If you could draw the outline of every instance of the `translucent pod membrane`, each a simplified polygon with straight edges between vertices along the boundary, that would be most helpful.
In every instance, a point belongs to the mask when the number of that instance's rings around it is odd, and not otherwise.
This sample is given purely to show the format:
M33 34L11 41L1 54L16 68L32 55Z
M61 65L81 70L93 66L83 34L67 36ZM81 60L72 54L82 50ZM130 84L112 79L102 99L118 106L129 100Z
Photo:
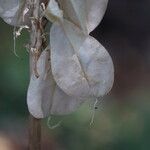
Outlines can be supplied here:
M53 115L65 115L70 113L76 110L85 100L86 99L75 98L77 97L72 97L68 95L60 89L54 80L52 74L50 64L49 53L50 52L46 50L44 51L43 51L38 61L37 67L39 75L40 75L39 78L35 77L35 76L33 73L30 80L29 89L28 87L27 102L29 111L34 117L39 118L43 118L48 116L52 114Z
M20 5L23 3L19 1L21 0L1 0L0 3L0 17L7 23L11 25L16 26L18 23L18 13L20 6Z
M108 1L109 0L58 0L59 4L60 4L60 8L63 10L64 14L64 18L68 20L76 25L81 28L84 32L88 34L96 28L101 21L105 13L107 7Z
M51 56L52 72L55 80L58 85L63 91L69 95L76 97L86 98L93 97L99 97L104 95L108 93L112 87L114 79L114 69L112 60L110 56L104 47L96 40L92 37L83 33L78 27L64 19L61 23L57 22L52 26L50 34Z
M0 16L7 24L18 27L28 25L26 26L30 26L31 22L31 17L32 11L29 7L29 6L25 0L0 0ZM43 10L39 9L39 11L42 15L43 11ZM43 2L44 5L45 1L46 0L41 0L41 4Z

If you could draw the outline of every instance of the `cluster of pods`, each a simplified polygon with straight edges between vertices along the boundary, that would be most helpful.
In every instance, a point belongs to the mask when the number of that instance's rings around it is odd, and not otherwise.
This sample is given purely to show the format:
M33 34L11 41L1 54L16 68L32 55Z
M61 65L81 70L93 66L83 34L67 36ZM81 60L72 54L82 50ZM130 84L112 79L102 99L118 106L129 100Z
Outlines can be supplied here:
M98 25L101 21L103 17L107 7L108 0L49 0L48 4L42 14L51 22L49 44L48 48L43 50L37 62L37 70L39 74L39 77L36 77L34 73L31 74L31 77L27 95L27 102L29 110L32 115L37 118L42 118L46 117L50 115L65 115L70 113L74 111L84 102L88 99L98 99L103 96L109 92L113 85L114 77L114 68L112 60L109 54L103 46L94 38L89 35ZM17 26L28 25L30 17L30 10L28 10L26 5L23 0L0 0L0 17L7 23L13 26ZM25 13L22 18L22 13Z

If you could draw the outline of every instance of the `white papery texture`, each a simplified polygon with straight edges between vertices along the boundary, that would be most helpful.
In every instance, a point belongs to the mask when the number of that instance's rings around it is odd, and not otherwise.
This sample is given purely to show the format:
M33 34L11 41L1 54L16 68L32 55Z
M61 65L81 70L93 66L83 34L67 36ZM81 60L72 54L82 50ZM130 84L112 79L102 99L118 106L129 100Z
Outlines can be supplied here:
M45 15L49 21L50 20L52 22L54 22L58 20L59 19L63 18L63 11L59 8L58 3L54 0L50 0L47 7L45 11Z
M31 19L32 9L29 8L29 3L28 5L27 1L23 0L0 0L0 17L7 23L13 26L19 26L17 27L27 25L29 26L31 23ZM40 0L40 3L42 3L46 4L48 0ZM43 12L40 8L38 12L42 14Z
M2 17L6 23L11 24L9 25L13 25L15 24L16 26L17 18L17 13L19 9L20 3L20 1L18 0L0 0L0 17Z
M43 51L38 61L37 67L39 75L40 75L39 78L35 77L35 75L32 75L31 78L28 90L27 98L27 102L29 111L34 117L39 118L43 118L51 114L56 115L63 115L68 114L76 110L84 100L85 99L77 99L70 96L69 96L65 93L59 88L54 80L52 75L50 66L49 53L48 51Z
M98 97L102 96L108 93L112 87L114 78L114 69L111 57L102 45L96 40L93 37L86 35L78 28L73 24L65 20L60 23L57 22L52 26L50 34L51 56L52 72L55 80L59 87L65 92L69 95L77 97L92 97L90 96Z
M7 23L13 26L14 26L28 25L29 23L29 19L30 13L28 10L27 12L24 16L23 13L24 12L27 10L25 1L21 0L0 0L0 17Z
M89 33L94 30L101 21L103 17L107 7L108 0L58 0L60 6L64 13L64 17L68 20L70 21L82 29L85 33Z

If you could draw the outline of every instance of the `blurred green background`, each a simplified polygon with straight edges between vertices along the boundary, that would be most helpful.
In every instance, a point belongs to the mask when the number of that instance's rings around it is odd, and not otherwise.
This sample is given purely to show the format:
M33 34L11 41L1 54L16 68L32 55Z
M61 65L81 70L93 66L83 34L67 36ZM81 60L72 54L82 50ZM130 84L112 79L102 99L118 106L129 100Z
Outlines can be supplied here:
M93 110L92 109L93 104L88 102L81 107L78 111L70 115L62 117L52 117L52 124L55 124L62 119L61 125L55 129L52 130L48 128L47 119L43 120L43 135L42 144L43 150L150 150L150 77L150 11L149 13L150 4L150 0L126 0L122 1L118 0L110 0L106 14L102 22L92 34L96 38L104 45L111 55L113 59L115 67L115 83L112 92L103 98L104 100L99 105L95 115L94 123L90 127L90 122ZM13 28L6 24L0 19L0 150L26 150L28 141L28 116L29 116L26 103L26 95L29 79L28 53L24 47L28 42L28 36L26 32L23 32L22 36L16 41L16 50L19 57L18 59L13 52Z

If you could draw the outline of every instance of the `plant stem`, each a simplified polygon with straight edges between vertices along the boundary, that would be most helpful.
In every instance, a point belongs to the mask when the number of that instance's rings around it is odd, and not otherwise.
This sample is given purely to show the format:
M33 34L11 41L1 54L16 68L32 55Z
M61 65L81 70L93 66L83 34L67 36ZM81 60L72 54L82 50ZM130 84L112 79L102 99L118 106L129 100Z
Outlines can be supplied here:
M36 64L39 56L42 50L42 32L41 28L43 28L40 26L42 21L41 20L39 16L39 14L40 0L26 0L26 1L30 6L30 7L32 14L31 23L30 40L30 77L32 73L33 74L37 77L38 77L38 73L36 68ZM29 150L41 150L41 119L37 119L31 115L30 116L29 122L30 120L29 127Z
M29 136L29 150L41 150L41 119L37 119L30 115L30 121Z

